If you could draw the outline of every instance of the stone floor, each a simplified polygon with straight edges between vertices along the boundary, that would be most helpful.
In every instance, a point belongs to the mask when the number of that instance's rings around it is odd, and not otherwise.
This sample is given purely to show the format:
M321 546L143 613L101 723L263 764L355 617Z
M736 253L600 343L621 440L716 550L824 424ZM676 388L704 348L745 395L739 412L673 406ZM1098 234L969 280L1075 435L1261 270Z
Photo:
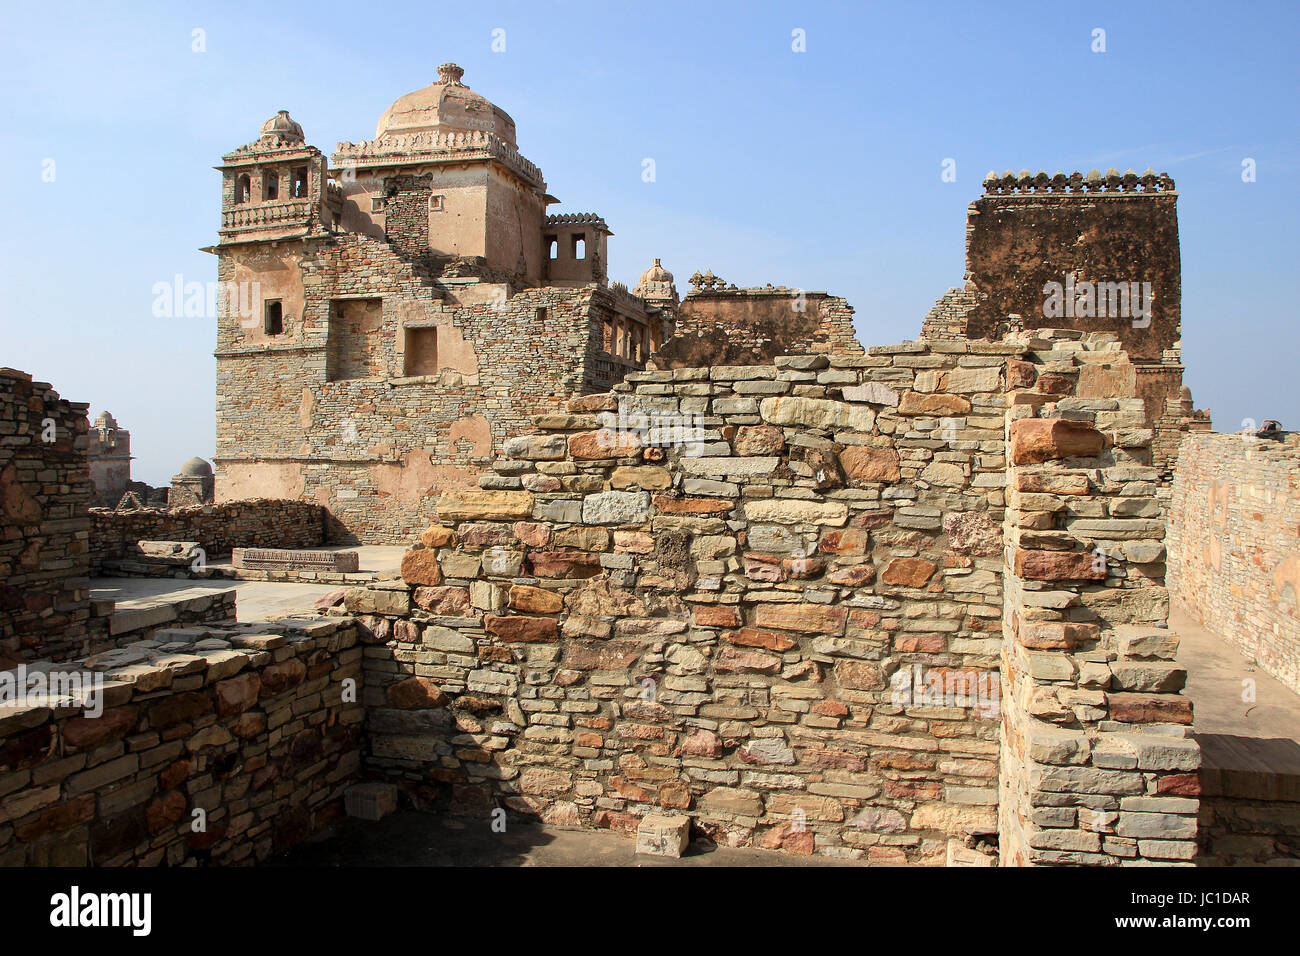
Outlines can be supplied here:
M1300 696L1247 659L1231 644L1199 623L1185 608L1174 605L1169 626L1180 638L1178 664L1188 670L1187 694L1194 703L1195 727L1197 732L1269 738L1287 738L1300 741ZM1242 701L1243 681L1246 677L1255 680L1255 702Z
M338 586L294 583L247 582L219 579L123 578L91 578L92 599L111 599L119 602L167 594L198 593L205 590L212 591L237 590L237 617L240 622L264 621L271 616L295 610L310 609L314 601Z
M340 586L335 584L289 583L233 580L224 578L176 578L162 577L118 578L102 577L91 579L92 598L124 601L186 591L219 590L235 589L237 593L237 615L240 622L259 621L294 610L310 609L316 599ZM331 548L325 550L354 550L359 552L360 570L378 572L381 576L399 573L401 559L407 548L399 546L354 546Z
M486 820L453 817L410 810L396 813L377 823L346 818L270 863L281 866L518 866L522 867L687 866L741 866L752 867L861 865L820 857L797 856L773 851L717 847L697 839L680 859L637 855L635 839L607 831L575 831L509 820L505 833L494 833Z

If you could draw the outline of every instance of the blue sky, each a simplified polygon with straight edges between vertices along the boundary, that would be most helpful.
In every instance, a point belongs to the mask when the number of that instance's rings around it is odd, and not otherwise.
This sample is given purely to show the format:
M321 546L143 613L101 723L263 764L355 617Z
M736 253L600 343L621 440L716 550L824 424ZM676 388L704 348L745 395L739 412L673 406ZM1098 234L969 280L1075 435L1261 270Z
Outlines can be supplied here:
M1296 3L892 4L662 3L24 4L0 13L0 79L9 92L0 107L7 220L0 234L0 363L30 371L69 398L111 410L133 436L136 479L163 484L191 454L212 455L215 333L211 320L153 317L151 287L180 273L190 282L215 279L215 258L197 250L217 239L220 154L255 138L260 122L285 107L319 148L373 137L376 120L396 97L434 81L438 63L454 60L466 69L465 82L514 116L522 153L542 167L560 212L597 211L611 224L610 273L631 284L656 255L687 290L686 276L709 268L737 285L780 283L844 295L856 309L858 338L866 345L914 339L933 300L962 280L965 212L989 169L1155 168L1173 175L1179 189L1185 379L1221 431L1270 417L1300 428L1296 382L1300 335L1293 283L1300 257L1300 109ZM940 181L945 158L956 160L957 182ZM1093 29L1106 30L1106 53L1091 51ZM1256 160L1257 181L1242 182L1242 160ZM656 181L642 181L644 158L655 159ZM806 32L806 53L791 50L795 29ZM205 53L192 51L194 29L204 30ZM505 52L490 48L497 29L505 30ZM54 182L41 178L52 158Z

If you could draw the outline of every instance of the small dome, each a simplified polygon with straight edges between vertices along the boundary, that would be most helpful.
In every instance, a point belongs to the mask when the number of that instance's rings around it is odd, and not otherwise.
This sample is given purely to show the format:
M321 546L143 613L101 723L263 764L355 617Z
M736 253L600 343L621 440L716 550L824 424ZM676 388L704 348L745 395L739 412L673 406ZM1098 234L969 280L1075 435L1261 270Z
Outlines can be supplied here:
M211 477L213 473L211 466L208 462L201 458L197 457L193 457L182 464L180 471L180 475L191 477Z
M302 126L291 118L287 110L279 110L276 114L261 125L260 141L278 141L288 144L301 144L305 142Z
M426 132L490 132L512 146L516 146L516 126L511 117L484 97L474 92L461 82L465 70L453 63L445 63L438 67L439 78L437 82L401 97L381 116L376 129L376 138L381 140L384 136Z
M638 285L646 284L651 282L668 283L673 283L674 279L673 274L664 269L659 258L655 258L652 265L649 269L642 273Z
M107 410L100 412L96 418L94 424L95 428L101 430L112 430L118 427L116 420Z
M672 273L663 268L660 259L655 258L651 267L643 272L634 290L634 294L644 299L651 300L676 300L677 294Z

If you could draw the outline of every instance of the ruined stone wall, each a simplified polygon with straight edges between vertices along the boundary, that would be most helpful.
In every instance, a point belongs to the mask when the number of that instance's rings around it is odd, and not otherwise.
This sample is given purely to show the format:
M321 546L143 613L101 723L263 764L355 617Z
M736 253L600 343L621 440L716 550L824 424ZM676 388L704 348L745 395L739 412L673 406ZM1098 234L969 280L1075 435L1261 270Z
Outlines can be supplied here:
M949 838L970 840L995 830L1003 453L1003 373L1009 349L992 343L911 344L861 354L783 358L773 365L637 373L612 393L574 400L569 413L541 416L538 434L511 439L481 490L443 494L435 524L403 561L403 580L348 592L347 607L365 624L369 766L410 782L425 803L440 797L456 812L486 815L497 802L554 823L634 830L641 816L660 807L688 811L699 828L720 842L888 862L942 863Z
M1300 692L1300 436L1292 432L1284 442L1256 439L1246 434L1198 433L1186 437L1175 469L1170 512L1170 586L1175 598L1208 627L1293 690Z
M1192 705L1181 693L1187 673L1175 663L1178 640L1167 628L1169 601L1165 585L1165 524L1156 495L1160 470L1151 465L1152 430L1147 427L1142 402L1132 391L1109 398L1078 396L1084 377L1128 364L1111 335L1041 330L1021 338L1031 351L1009 369L1007 436L1009 459L1005 534L1003 689L999 847L1003 864L1110 864L1185 861L1196 855L1199 749L1191 737ZM1049 375L1069 386L1042 390Z
M120 512L104 509L89 509L90 574L103 574L105 563L138 558L134 545L141 540L198 542L209 559L230 553L236 547L299 549L320 547L324 542L326 515L322 506L307 502L264 499L255 499L212 505L186 507L172 510L154 509Z
M88 462L88 404L62 400L48 383L34 382L28 373L0 368L0 506L4 517L0 540L0 663L88 652L90 635L88 521L85 513L91 498Z
M149 645L110 651L66 668L62 673L98 672L106 679L101 717L78 706L49 707L44 700L5 708L0 719L0 866L238 864L264 861L342 815L342 792L360 770L362 705L345 701L344 690L362 679L355 626L346 621L313 620L204 630L221 635L195 643L194 631L157 632ZM197 809L207 813L203 830L195 829Z
M715 365L767 365L777 356L800 354L862 354L862 349L853 332L853 309L844 299L823 293L781 288L739 288L694 290L683 300L676 315L675 333L652 358L658 368L688 368Z
M343 542L392 543L408 541L426 527L438 494L449 488L470 487L508 436L529 430L528 413L560 408L567 397L598 387L603 373L599 366L601 310L615 307L610 293L600 289L528 288L508 297L501 285L439 285L381 242L353 235L318 244L302 257L302 318L287 323L283 342L267 342L257 329L244 330L234 314L222 318L218 341L216 478L218 501L263 495L317 502L329 508L329 539ZM330 340L342 334L331 301L347 304L360 298L382 302L369 359L353 355L347 367L380 370L363 378L330 377ZM437 369L408 375L406 348L437 356ZM220 277L233 280L240 272L232 258L223 258ZM275 273L271 263L261 263L261 275Z

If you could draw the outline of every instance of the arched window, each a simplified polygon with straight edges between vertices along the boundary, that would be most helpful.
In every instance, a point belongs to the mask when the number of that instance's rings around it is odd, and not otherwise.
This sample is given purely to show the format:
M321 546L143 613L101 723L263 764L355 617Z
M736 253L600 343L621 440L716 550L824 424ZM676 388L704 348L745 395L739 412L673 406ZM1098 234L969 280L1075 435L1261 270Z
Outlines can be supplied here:
M251 190L251 182L248 174L241 174L237 179L234 200L235 204L244 204L250 202Z
M268 170L264 175L263 182L263 201L278 200L279 182L279 177L278 173L272 170Z

